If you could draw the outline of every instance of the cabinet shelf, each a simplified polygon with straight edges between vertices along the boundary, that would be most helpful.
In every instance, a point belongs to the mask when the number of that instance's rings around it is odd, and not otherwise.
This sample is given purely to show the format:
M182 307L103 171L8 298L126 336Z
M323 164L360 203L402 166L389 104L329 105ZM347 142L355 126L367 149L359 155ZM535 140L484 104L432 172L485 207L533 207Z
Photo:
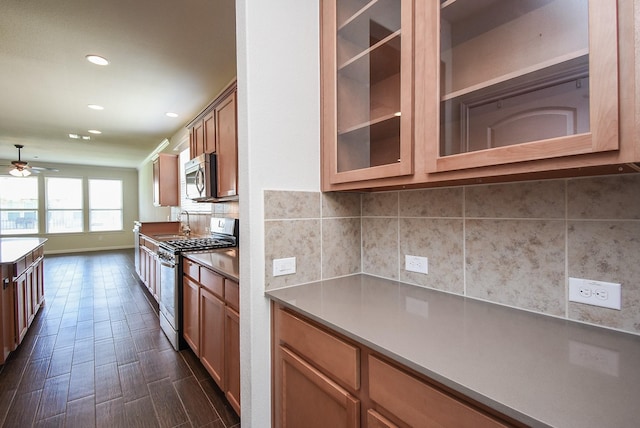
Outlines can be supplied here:
M361 82L374 84L400 72L399 57L400 59L400 37L401 31L398 30L373 45L347 61L338 67L339 74Z
M446 101L465 96L466 94L476 93L480 96L484 96L487 92L498 92L505 87L517 87L520 81L525 80L529 82L543 78L550 75L555 75L573 69L577 67L588 66L589 58L588 49L583 49L536 64L532 66L523 68L501 76L464 88L448 93L443 94L441 101Z
M395 120L399 119L400 114L396 113L388 114L363 123L358 124L346 129L338 131L338 135L341 136L347 135L351 133L359 131L366 128L384 124L386 122L387 124L391 123ZM393 124L389 129L395 129L397 125ZM381 126L381 129L385 127Z
M441 3L441 18L450 21L459 21L467 18L475 14L479 11L492 6L496 3L503 1L504 0L475 0L471 2L463 0L446 0Z

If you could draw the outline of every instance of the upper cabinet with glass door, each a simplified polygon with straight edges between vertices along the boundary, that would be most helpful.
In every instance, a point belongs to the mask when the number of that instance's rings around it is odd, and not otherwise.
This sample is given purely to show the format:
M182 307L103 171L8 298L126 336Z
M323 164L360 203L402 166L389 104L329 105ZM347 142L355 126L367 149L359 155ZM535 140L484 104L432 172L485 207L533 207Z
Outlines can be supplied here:
M322 116L323 138L323 186L325 190L332 184L406 175L413 173L412 117L413 67L412 62L413 0L322 0Z
M440 3L439 32L439 141L426 151L427 172L449 171L615 150L619 148L618 129L618 77L617 0L447 0Z

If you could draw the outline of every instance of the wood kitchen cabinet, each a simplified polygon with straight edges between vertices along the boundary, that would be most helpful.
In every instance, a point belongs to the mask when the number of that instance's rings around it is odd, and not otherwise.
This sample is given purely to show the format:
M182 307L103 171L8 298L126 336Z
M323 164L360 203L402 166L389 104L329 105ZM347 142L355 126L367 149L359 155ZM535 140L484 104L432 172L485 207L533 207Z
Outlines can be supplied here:
M157 157L153 162L153 200L154 206L179 206L179 179L178 156L173 154L161 153Z
M331 184L407 175L413 172L413 59L413 0L322 0L322 106L323 182L325 188Z
M2 323L0 327L0 337L2 341L2 355L0 355L0 364L4 363L10 352L16 349L23 340L42 305L44 304L44 247L41 245L28 252L14 263L2 266L2 296L0 300L2 312Z
M183 337L216 383L224 393L233 409L240 415L240 358L239 335L239 284L186 257L183 261Z
M358 343L351 340L274 302L272 306L273 338L273 419L275 427L318 427L335 426L379 428L402 427L421 427L490 428L522 425L428 379Z
M143 235L139 235L139 254L140 266L138 274L141 280L149 292L157 302L159 299L159 292L160 286L159 282L160 278L160 263L157 256L158 244L156 241Z
M237 86L235 80L228 85L200 115L187 125L190 135L190 157L193 158L203 153L215 154L216 164L216 178L218 198L229 200L237 199L238 193L237 185L238 179L237 130L237 103L236 92Z
M639 29L634 18L636 3L632 0L523 0L444 0L439 2L324 0L322 8L322 56L323 190L365 190L424 187L640 171L640 142L638 138L637 103L638 95L636 57ZM399 7L401 2L414 26L401 25L401 37L413 40L411 51L413 73L408 95L390 86L381 91L387 96L399 94L410 101L413 127L408 138L411 170L389 172L372 163L353 170L341 169L341 159L371 156L372 144L348 145L340 143L344 121L351 120L352 100L345 106L339 100L344 87L343 68L352 64L342 56L358 59L379 47L376 36L377 26L390 27L375 11L377 7L386 12ZM371 23L359 28L369 35L370 47L354 56L351 49L351 33L342 34L364 15ZM376 99L372 83L369 92L354 98L366 101ZM372 80L378 63L372 56L367 64ZM382 63L395 62L398 54L384 53Z
M196 356L200 357L200 341L201 337L200 320L200 309L199 305L200 297L200 284L185 275L183 279L183 337Z

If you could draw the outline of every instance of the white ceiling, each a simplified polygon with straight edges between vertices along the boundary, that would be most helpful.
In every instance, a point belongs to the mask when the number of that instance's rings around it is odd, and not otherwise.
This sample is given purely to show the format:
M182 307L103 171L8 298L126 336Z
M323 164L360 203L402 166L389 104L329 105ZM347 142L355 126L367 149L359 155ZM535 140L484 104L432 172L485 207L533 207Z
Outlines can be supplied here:
M0 159L17 160L16 144L23 144L22 159L35 166L57 163L109 166L136 167L166 138L170 138L196 116L236 74L235 35L235 0L0 0ZM111 65L102 67L89 63L85 58L89 53L107 57ZM90 128L102 131L102 135L91 135L91 141L71 140L68 133L87 135ZM89 110L88 104L103 105L104 111ZM177 119L164 116L168 111L180 114Z

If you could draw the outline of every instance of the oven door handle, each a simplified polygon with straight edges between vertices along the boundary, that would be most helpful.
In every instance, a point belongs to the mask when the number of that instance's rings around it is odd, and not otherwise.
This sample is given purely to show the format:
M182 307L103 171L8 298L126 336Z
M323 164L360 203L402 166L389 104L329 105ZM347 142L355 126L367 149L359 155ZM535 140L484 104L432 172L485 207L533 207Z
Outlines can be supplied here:
M175 263L161 259L160 258L160 262L161 266L167 267L173 269L176 267Z

